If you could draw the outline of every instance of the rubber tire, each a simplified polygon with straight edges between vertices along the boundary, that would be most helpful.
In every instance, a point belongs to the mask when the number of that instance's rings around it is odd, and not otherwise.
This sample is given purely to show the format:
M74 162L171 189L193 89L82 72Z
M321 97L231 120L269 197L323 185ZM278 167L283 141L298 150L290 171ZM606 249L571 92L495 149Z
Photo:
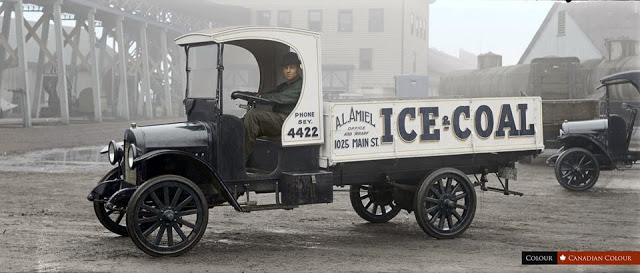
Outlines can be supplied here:
M600 170L599 163L595 157L590 151L583 148L579 148L571 148L566 150L562 152L558 158L554 167L556 179L561 186L568 190L573 191L585 191L593 187L597 181L599 177ZM582 187L577 187L566 184L561 178L562 176L560 169L561 164L562 160L565 160L567 156L571 153L575 153L577 152L585 153L589 158L595 162L596 167L596 171L595 177L592 182Z
M369 222L374 223L385 223L389 221L395 217L402 209L396 204L394 209L384 215L384 217L378 216L373 216L372 213L367 210L363 205L359 195L360 191L359 185L350 185L350 198L351 204L355 212L363 219ZM373 185L368 185L369 187L373 187Z
M96 201L94 201L93 204L95 214L98 219L103 226L110 231L116 234L123 236L129 236L126 225L121 225L117 224L106 214L107 212L105 207L105 203ZM110 171L103 177L99 180L98 184L108 180L115 179L118 172L118 166Z
M145 182L135 191L128 204L127 211L127 228L132 231L130 237L136 246L145 253L149 255L158 257L163 256L180 256L188 251L196 245L204 234L208 223L208 205L205 196L199 187L193 182L185 177L174 175L162 175L153 178ZM194 191L200 201L200 205L204 210L203 217L200 223L201 225L198 232L191 238L189 243L184 247L176 251L168 252L160 252L150 248L146 245L135 231L136 226L136 222L134 218L135 213L136 203L143 193L156 184L166 181L166 180L184 183Z
M477 200L475 190L473 185L465 173L455 168L443 168L435 171L429 175L422 181L414 199L414 209L416 220L423 231L434 238L441 239L449 239L454 238L462 234L470 225L475 215ZM431 215L426 211L426 207L422 206L422 199L425 198L431 184L435 182L436 178L445 174L452 174L462 178L468 189L470 189L469 193L470 203L468 209L470 215L467 218L463 219L462 228L454 233L443 233L435 229L425 222L429 220L428 216Z

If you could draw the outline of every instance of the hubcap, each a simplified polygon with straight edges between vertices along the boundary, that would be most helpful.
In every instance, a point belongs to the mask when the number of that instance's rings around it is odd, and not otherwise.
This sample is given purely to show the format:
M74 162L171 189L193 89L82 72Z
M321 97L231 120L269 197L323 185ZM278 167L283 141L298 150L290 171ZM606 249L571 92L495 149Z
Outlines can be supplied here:
M169 210L164 211L162 217L163 215L163 219L168 222L171 222L175 220L175 213L174 211L169 209Z
M456 202L451 199L455 197L450 194L444 194L438 201L438 205L444 214L446 216L450 215L455 207Z
M445 203L449 208L453 208L455 206L455 202L449 199L448 198L445 202Z

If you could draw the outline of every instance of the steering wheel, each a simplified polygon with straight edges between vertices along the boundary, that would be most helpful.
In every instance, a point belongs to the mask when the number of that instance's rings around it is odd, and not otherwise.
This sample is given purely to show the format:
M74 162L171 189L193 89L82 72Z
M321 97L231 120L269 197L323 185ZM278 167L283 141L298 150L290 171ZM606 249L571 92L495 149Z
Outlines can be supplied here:
M238 91L234 91L231 95L231 98L235 100L236 99L241 99L246 101L250 104L254 104L258 103L263 104L274 104L271 101L257 96L257 93L251 92Z

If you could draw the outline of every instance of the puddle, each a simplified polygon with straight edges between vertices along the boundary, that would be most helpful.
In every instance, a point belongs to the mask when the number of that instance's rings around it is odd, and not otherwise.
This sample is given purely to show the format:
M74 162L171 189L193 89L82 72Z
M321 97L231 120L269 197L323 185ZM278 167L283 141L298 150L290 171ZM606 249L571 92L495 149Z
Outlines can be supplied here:
M5 156L0 156L0 171L19 171L42 172L61 172L85 170L103 170L111 166L108 162L106 155L98 153L104 146L93 146L89 147L63 148L48 150L31 152L19 155Z

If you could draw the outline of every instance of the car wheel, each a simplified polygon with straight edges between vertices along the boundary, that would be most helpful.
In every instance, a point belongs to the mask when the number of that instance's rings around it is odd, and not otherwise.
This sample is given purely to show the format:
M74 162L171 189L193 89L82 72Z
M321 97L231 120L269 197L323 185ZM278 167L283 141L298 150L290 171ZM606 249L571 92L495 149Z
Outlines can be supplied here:
M383 185L350 185L350 198L351 204L357 214L362 218L372 223L384 223L389 221L395 217L400 211L400 207L395 204L393 196L393 189L391 186Z
M581 148L572 148L563 152L558 158L555 165L555 172L556 178L560 185L569 190L574 191L584 191L589 189L595 185L599 177L599 163L593 154L588 150Z
M421 182L419 189L416 193L414 204L415 217L420 227L428 234L433 237L440 239L446 239L453 238L463 233L470 225L474 217L476 208L476 196L474 187L466 175L462 172L453 168L443 168L432 173Z
M126 213L126 208L120 208L108 209L105 207L106 199L98 195L93 203L95 215L103 226L112 232L122 236L128 236L127 228L123 221ZM117 178L119 172L117 167L107 173L104 177L99 180L98 184L108 180L112 180Z
M208 206L204 195L199 187L187 178L174 175L162 175L145 182L139 187L130 199L127 209L127 225L131 238L138 248L151 256L178 256L188 251L196 245L205 232L208 220Z

